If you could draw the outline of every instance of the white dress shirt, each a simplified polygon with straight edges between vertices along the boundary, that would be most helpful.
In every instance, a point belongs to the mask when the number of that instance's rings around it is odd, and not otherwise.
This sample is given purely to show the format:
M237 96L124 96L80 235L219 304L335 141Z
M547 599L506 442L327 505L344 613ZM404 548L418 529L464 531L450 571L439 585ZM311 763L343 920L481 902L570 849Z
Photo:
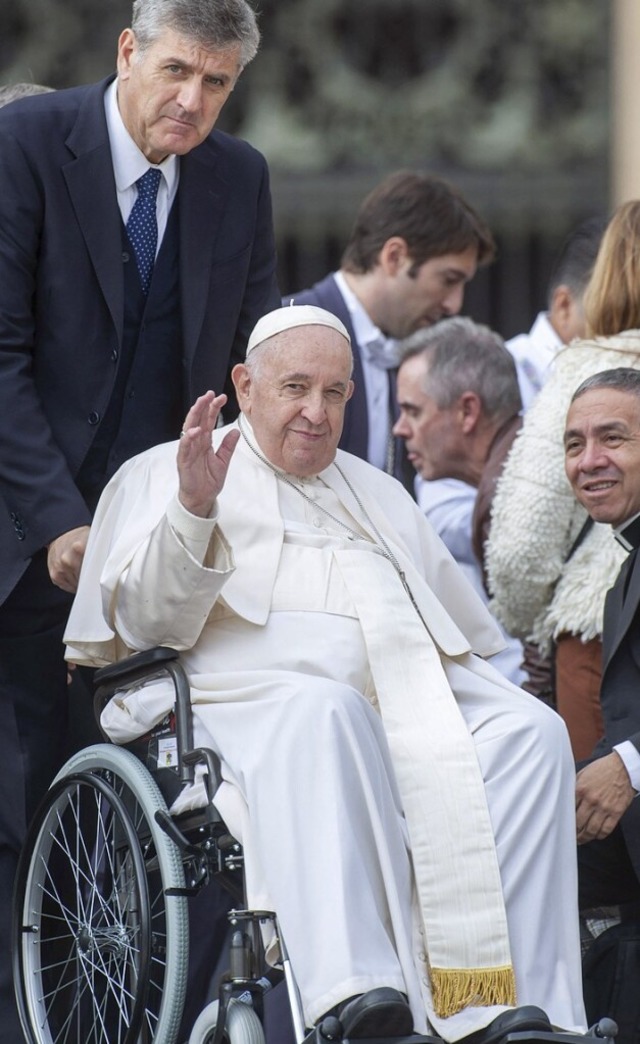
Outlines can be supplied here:
M392 422L392 405L389 374L389 370L398 367L398 343L396 339L387 338L373 322L356 296L349 287L342 273L338 271L333 275L349 311L357 343L360 349L367 405L368 427L368 439L367 458L370 463L384 471L390 471L389 456Z
M516 366L523 408L526 412L548 378L551 364L558 350L563 347L563 343L549 321L547 312L539 312L529 332L517 335L506 342L506 346L513 356Z
M157 166L150 163L132 139L124 124L117 104L117 77L105 92L105 112L111 152L118 203L125 227L137 196L136 181L151 168L160 170L162 177L159 185L156 204L158 231L156 255L160 247L167 223L169 213L177 192L179 180L179 165L177 156L169 155Z

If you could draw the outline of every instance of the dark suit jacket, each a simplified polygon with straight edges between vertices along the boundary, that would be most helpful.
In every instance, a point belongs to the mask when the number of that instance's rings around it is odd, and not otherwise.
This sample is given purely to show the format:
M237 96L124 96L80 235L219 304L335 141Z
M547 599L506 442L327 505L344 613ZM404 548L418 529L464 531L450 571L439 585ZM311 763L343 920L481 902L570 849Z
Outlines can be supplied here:
M343 431L339 444L340 448L363 459L367 459L369 425L366 395L360 348L356 340L349 311L333 275L329 275L309 289L284 297L282 302L285 307L293 301L296 305L313 305L321 307L335 315L342 321L350 336L354 361L354 392L346 407Z
M603 635L603 667L601 687L601 700L606 734L595 749L596 757L609 753L615 744L629 739L640 752L640 558L637 552L625 562L613 587L608 594L605 604ZM635 799L622 819L621 824L627 847L636 872L640 878L640 799Z
M300 305L309 304L321 307L334 314L343 322L350 336L354 360L354 392L346 407L344 425L339 447L344 450L366 460L368 449L369 425L372 419L368 417L367 401L360 347L356 339L349 311L333 275L329 275L309 289L284 296L282 302L284 307L293 302ZM395 439L394 473L413 496L414 471L407 461L403 440ZM395 392L395 370L390 373L394 413L396 413Z
M117 201L104 109L104 92L111 78L97 84L28 98L0 109L0 604L11 590L33 554L58 535L90 520L74 479L96 433L95 414L103 415L113 388L123 329L122 223ZM268 173L264 158L247 144L215 130L206 141L180 160L179 204L180 280L185 408L206 389L223 390L230 365L243 359L249 334L258 317L281 304L275 277L275 255Z

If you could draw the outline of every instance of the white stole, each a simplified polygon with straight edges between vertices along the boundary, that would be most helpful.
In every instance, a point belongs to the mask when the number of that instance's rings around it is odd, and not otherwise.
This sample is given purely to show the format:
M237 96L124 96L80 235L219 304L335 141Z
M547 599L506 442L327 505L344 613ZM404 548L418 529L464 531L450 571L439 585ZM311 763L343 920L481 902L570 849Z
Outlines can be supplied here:
M424 923L434 1009L443 1019L470 1005L515 1004L516 1000L501 879L482 777L471 737L447 681L438 650L410 601L395 569L383 556L350 548L334 551L335 559L358 612L408 826L417 890Z

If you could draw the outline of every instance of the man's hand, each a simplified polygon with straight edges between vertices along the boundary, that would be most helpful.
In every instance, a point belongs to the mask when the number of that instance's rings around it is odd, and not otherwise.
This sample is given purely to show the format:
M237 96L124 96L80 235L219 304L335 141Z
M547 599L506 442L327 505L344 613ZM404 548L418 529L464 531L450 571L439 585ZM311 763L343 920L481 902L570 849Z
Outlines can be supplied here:
M81 526L60 535L49 544L47 562L50 578L54 585L72 594L76 592L82 563L90 530L90 526Z
M577 838L579 844L607 837L617 825L621 817L636 796L623 761L614 750L612 753L585 766L577 775L576 792Z
M231 458L240 435L237 431L228 432L216 453L212 445L212 433L216 426L220 412L228 398L223 394L217 396L210 391L198 398L186 417L178 449L177 461L179 476L179 500L189 513L203 518L210 517L217 497L222 490Z

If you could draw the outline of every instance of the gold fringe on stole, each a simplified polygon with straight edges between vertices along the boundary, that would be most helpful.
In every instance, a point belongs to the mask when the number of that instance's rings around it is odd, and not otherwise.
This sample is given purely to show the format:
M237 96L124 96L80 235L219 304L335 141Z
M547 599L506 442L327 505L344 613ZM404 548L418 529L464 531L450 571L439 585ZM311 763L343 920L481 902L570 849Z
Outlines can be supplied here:
M455 969L429 968L430 974L432 997L435 1013L441 1018L447 1018L470 1006L489 1006L496 1005L517 1006L515 976L512 966L507 965L502 967L478 969Z

